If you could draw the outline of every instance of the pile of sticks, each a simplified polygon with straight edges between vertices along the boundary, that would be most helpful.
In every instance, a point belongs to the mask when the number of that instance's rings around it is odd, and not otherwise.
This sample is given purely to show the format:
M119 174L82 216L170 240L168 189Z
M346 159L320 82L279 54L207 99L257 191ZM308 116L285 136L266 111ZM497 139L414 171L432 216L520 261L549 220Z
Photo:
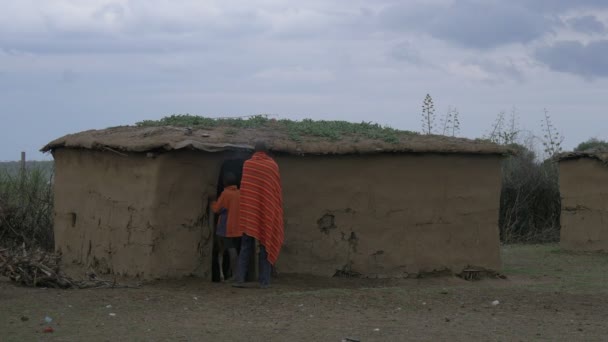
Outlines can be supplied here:
M39 249L28 251L24 246L15 249L0 248L0 275L8 278L12 281L24 286L33 287L61 288L65 289L72 288L82 289L87 288L108 288L129 287L131 286L120 285L113 281L102 280L90 275L89 280L77 281L60 272L60 256L56 254L48 252Z

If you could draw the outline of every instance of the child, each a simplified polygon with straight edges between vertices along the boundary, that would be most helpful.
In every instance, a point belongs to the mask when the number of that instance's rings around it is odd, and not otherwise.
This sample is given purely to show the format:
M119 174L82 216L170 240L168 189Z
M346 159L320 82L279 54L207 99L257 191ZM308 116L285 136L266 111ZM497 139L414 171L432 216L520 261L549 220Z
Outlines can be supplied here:
M236 246L237 242L243 235L239 227L239 202L240 194L238 189L236 176L232 173L226 173L224 176L224 190L221 194L218 200L212 203L212 209L215 213L220 215L218 221L216 233L216 240L218 248L218 260L220 271L220 277L221 281L225 280L223 272L223 257L225 250L228 250L230 257L231 275L236 274L237 256Z

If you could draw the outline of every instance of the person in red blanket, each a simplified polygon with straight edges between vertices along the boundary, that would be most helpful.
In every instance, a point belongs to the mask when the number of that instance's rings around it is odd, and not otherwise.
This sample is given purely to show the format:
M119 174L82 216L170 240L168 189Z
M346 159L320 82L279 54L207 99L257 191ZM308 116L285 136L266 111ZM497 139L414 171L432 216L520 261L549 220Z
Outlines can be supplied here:
M282 196L279 168L276 162L269 156L267 147L264 142L256 142L255 151L252 158L244 162L240 192L240 199L239 222L240 229L243 233L236 278L233 287L243 287L249 264L250 257L255 244L255 240L259 241L260 246L259 257L259 279L260 287L265 288L269 287L272 266L276 263L283 242L284 234Z

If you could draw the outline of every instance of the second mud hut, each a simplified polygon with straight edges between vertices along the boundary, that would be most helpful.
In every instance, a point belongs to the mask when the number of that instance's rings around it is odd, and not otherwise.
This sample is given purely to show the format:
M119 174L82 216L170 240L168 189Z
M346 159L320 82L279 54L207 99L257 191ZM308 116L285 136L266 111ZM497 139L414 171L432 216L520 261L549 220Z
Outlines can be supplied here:
M562 201L560 243L563 248L568 250L591 251L608 251L608 151L604 152L582 152L564 153L559 157L560 181L560 190Z

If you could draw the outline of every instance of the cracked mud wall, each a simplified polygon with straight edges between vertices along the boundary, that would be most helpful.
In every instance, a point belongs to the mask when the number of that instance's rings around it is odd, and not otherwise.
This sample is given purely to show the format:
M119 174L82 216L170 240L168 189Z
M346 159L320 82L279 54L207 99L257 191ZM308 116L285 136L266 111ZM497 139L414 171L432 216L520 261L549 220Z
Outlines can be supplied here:
M195 151L178 151L163 154L158 157L160 164L159 174L153 206L155 212L151 224L160 233L156 236L155 251L151 260L151 273L161 277L172 278L192 274L207 279L211 279L211 264L213 236L207 224L208 216L207 206L209 195L215 196L219 172L223 158L221 153L203 153Z
M150 158L143 154L120 155L112 152L102 152L67 149L55 150L55 233L56 249L62 253L64 264L93 269L98 272L134 276L145 278L174 277L195 273L206 278L210 272L210 262L204 260L210 252L210 242L203 238L210 235L204 222L207 193L213 193L219 168L219 156L192 152L178 152Z
M497 156L404 154L369 156L314 156L304 157L284 156L277 158L282 176L285 217L285 244L278 262L280 272L313 274L332 277L335 273L360 274L367 276L401 276L407 273L429 272L448 269L457 272L470 265L496 270L501 268L498 225L499 200L501 185L501 159Z
M560 190L562 201L560 244L562 248L573 250L590 251L608 250L608 166L597 160L588 158L583 158L572 160L560 161Z
M412 155L276 157L282 172L285 212L285 245L277 266L283 272L331 276L337 273L392 276L446 269L459 271L468 265L500 270L500 263L497 221L500 189L500 158L486 156L426 155ZM99 152L69 149L56 150L55 217L56 248L62 252L64 262L105 272L147 278L178 277L190 274L210 278L212 236L205 222L208 194L215 194L219 169L225 155L186 151L166 153L150 158L143 154L130 154L126 157L112 152Z

